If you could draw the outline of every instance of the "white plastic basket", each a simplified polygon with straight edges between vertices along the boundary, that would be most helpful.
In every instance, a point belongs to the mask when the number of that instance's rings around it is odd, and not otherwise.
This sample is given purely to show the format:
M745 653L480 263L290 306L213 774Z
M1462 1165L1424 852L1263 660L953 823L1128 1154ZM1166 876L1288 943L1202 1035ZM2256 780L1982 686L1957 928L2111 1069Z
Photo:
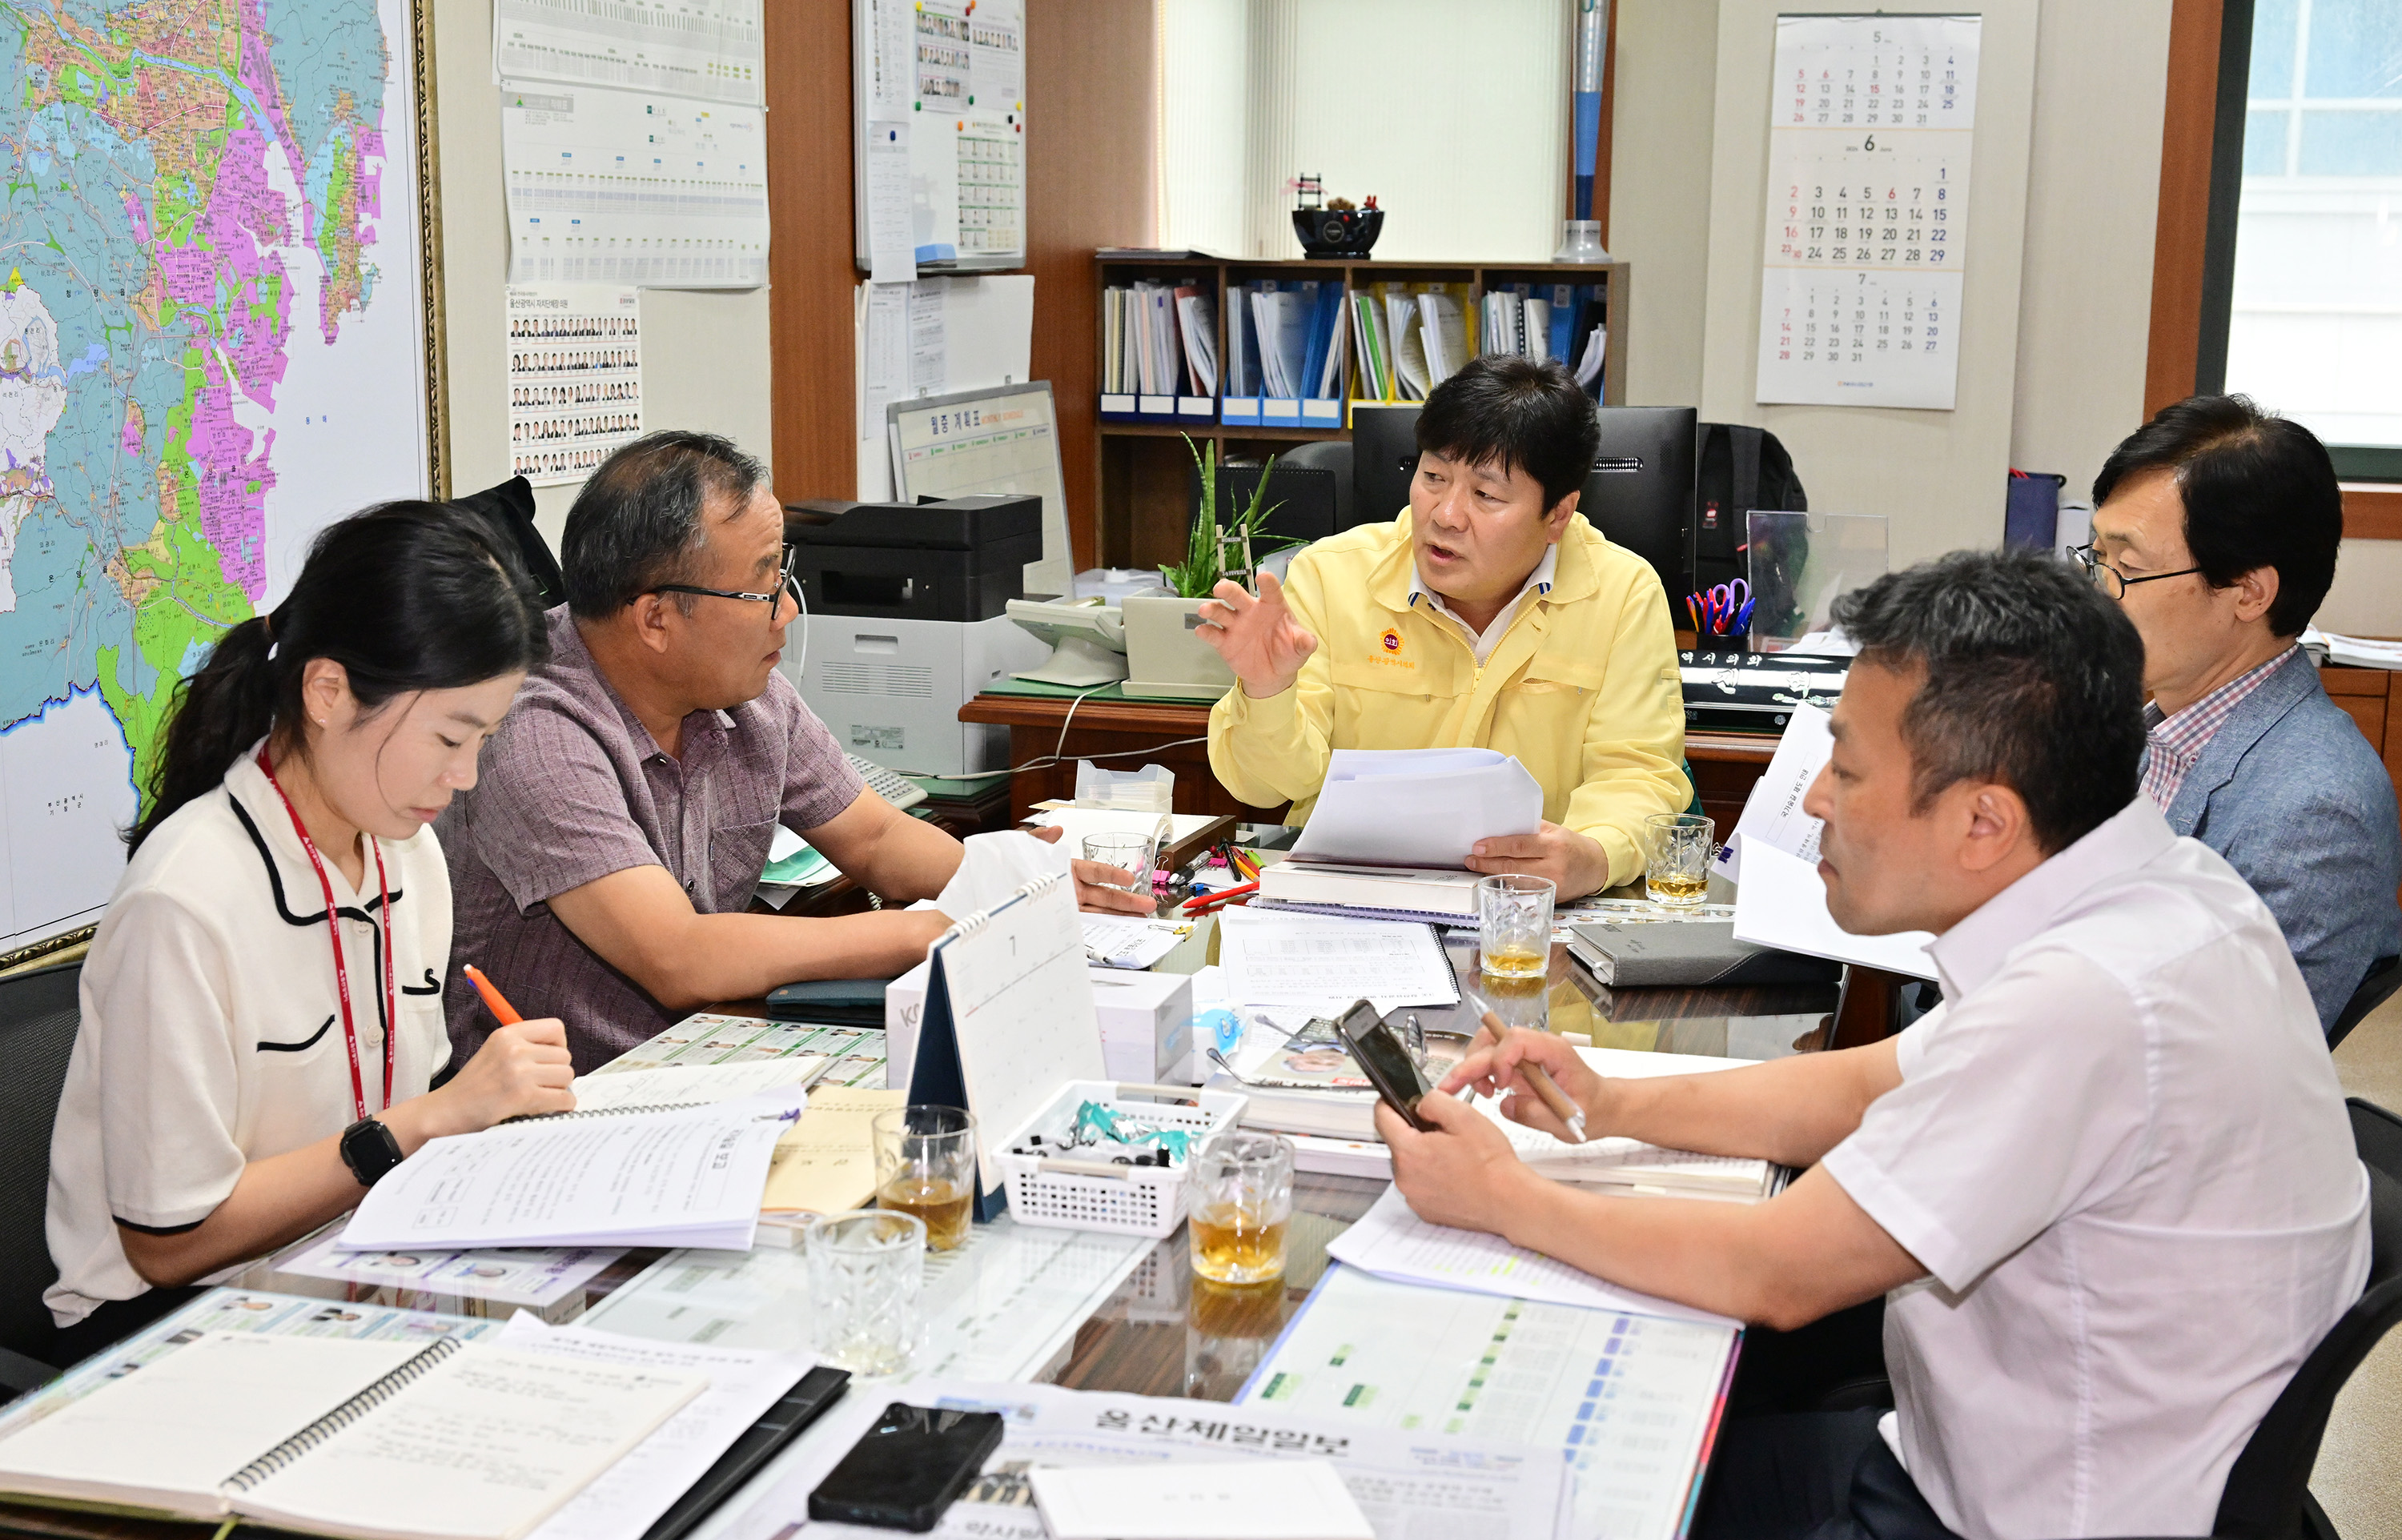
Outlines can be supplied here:
M1068 1082L1056 1098L1001 1141L997 1160L1002 1169L1011 1216L1021 1224L1164 1237L1185 1217L1187 1162L1168 1166L1120 1166L1099 1160L1013 1154L1033 1135L1070 1126L1080 1104L1096 1101L1116 1115L1123 1126L1144 1130L1181 1130L1193 1134L1194 1148L1234 1126L1248 1100L1243 1095L1180 1087L1081 1080ZM1147 1095L1180 1098L1195 1106L1141 1099Z

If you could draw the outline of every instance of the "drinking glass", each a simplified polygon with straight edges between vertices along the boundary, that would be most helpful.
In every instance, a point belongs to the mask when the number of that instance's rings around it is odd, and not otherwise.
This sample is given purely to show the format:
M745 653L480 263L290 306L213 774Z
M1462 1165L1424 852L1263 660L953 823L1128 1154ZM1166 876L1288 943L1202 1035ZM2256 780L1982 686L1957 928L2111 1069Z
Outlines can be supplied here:
M1714 820L1706 816L1689 813L1650 815L1646 821L1650 846L1646 883L1647 897L1652 901L1668 907L1688 908L1700 906L1706 894L1710 863L1716 852Z
M890 1375L907 1367L922 1333L920 1300L927 1228L914 1213L870 1210L817 1218L803 1234L808 1273L814 1346L820 1360L860 1376Z
M1480 928L1480 970L1498 979L1540 979L1548 973L1555 893L1554 885L1548 879L1526 874L1506 873L1481 877L1476 886Z
M1153 843L1146 836L1123 833L1087 835L1083 841L1084 859L1128 871L1134 877L1133 883L1108 885L1148 897L1152 889L1151 876L1153 858Z
M1289 1223L1291 1215L1295 1148L1290 1140L1276 1134L1238 1131L1206 1145L1188 1167L1188 1223L1194 1271L1203 1278L1221 1284L1256 1284L1281 1278L1285 1269Z
M952 1251L966 1240L978 1170L973 1115L961 1108L931 1105L914 1105L877 1113L872 1121L877 1167L877 1202L878 1209L914 1215L923 1223L929 1250Z

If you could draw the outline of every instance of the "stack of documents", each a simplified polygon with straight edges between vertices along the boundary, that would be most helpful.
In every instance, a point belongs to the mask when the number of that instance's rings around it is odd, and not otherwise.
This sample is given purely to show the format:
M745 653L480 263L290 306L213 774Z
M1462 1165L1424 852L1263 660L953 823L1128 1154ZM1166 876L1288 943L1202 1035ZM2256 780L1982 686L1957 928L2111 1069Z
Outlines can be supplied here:
M683 1110L559 1117L506 1122L477 1134L433 1139L370 1189L342 1232L340 1246L350 1251L443 1246L670 1245L747 1249L752 1242L773 1148L807 1099L798 1087Z
M1456 977L1437 935L1424 923L1356 919L1243 907L1229 909L1220 916L1221 958L1230 995L1246 1005L1299 1008L1331 1017L1359 999L1367 997L1381 1012L1411 1005L1454 1005L1460 999Z
M1534 832L1541 821L1542 797L1539 785L1515 759L1487 749L1457 748L1417 750L1335 750L1308 821L1288 859L1266 866L1260 880L1263 904L1337 914L1383 914L1453 924L1474 919L1476 874L1464 866L1476 841L1488 837Z

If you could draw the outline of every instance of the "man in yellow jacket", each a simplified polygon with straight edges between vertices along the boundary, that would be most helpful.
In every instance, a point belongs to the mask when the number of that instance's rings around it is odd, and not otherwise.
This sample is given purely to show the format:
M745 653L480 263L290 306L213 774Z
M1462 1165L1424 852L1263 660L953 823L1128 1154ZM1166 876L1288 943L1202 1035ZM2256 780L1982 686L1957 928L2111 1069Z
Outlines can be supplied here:
M1687 807L1680 676L1666 595L1647 561L1608 543L1576 509L1599 438L1590 400L1560 364L1488 356L1472 362L1432 392L1415 425L1420 456L1408 507L1390 523L1360 527L1315 543L1295 557L1284 584L1263 572L1257 597L1226 581L1201 608L1199 634L1225 657L1238 682L1210 713L1209 761L1221 782L1242 802L1268 806L1291 799L1294 821L1305 821L1334 749L1488 746L1518 758L1544 790L1544 821L1535 834L1479 841L1468 864L1480 873L1525 872L1553 879L1564 899L1629 881L1645 870L1645 818Z

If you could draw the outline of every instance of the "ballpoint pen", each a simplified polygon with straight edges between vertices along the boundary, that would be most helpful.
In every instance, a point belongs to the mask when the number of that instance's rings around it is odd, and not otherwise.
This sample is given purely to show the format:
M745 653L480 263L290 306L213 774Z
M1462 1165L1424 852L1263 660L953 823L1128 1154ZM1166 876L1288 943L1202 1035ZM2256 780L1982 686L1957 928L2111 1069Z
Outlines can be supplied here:
M503 1025L519 1024L524 1019L503 997L483 972L473 965L469 964L462 967L462 971L476 989L487 1006Z
M1587 1143L1585 1112L1561 1089L1541 1066L1523 1061L1518 1067L1528 1084L1548 1107L1567 1127L1574 1144ZM1493 1043L1498 1047L1507 1030L1488 1003L1470 990L1467 997L1482 1013L1483 1027L1470 1043L1471 1052L1489 1032Z

